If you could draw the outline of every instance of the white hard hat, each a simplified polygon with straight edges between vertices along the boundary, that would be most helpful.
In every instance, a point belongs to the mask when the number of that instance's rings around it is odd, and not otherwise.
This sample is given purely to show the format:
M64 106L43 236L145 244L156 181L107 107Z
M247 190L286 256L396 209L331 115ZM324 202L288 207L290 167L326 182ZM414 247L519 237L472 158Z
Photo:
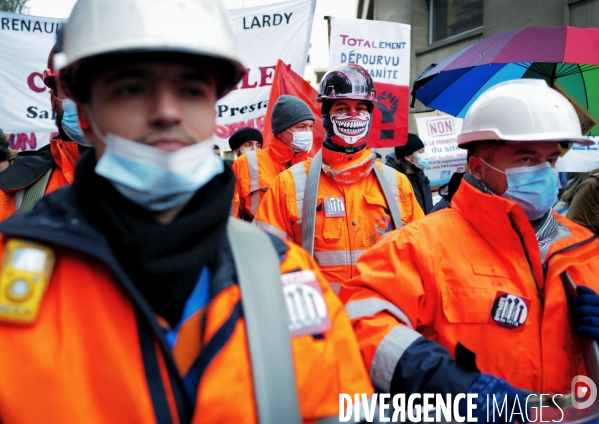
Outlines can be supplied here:
M59 35L58 52L54 59L55 70L60 72L61 80L68 92L77 99L78 71L83 63L98 57L106 57L105 64L111 60L107 55L121 55L120 58L129 57L133 54L152 54L161 53L189 55L189 62L193 63L196 58L201 57L200 66L208 67L213 66L218 67L220 97L227 93L243 76L245 69L239 61L234 33L227 11L220 0L78 0L67 23Z
M458 147L464 148L469 142L489 140L520 141L539 141L588 143L590 141L582 135L580 122L573 106L563 95L548 86L545 80L537 79L521 79L503 82L492 87L483 93L471 106L464 119L461 133L458 137Z

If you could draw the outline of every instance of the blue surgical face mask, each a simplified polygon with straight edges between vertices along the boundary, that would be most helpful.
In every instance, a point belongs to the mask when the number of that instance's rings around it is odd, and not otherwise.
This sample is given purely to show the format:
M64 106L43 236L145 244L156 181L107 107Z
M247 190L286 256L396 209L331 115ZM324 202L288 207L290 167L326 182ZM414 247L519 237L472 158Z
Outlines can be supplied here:
M214 142L211 138L173 152L167 152L154 147L126 139L110 133L105 137L100 133L92 119L89 120L95 133L106 145L104 153L96 165L95 172L110 181L115 188L126 198L142 207L154 211L165 211L186 202L201 188L224 170L223 160L213 153Z
M62 102L63 111L63 115L61 123L62 128L67 135L73 140L82 145L90 145L85 139L79 123L77 109L76 104L73 100L69 99L63 99Z
M547 161L543 163L535 166L526 166L513 168L509 168L504 171L497 169L481 159L486 165L495 170L506 175L508 186L507 191L500 196L517 203L521 206L529 220L533 220L538 219L551 210L557 200L559 189L557 176L553 169Z
M414 165L420 169L424 171L429 165L429 156L426 152L422 152L423 153L414 154L414 155L417 159L417 161Z

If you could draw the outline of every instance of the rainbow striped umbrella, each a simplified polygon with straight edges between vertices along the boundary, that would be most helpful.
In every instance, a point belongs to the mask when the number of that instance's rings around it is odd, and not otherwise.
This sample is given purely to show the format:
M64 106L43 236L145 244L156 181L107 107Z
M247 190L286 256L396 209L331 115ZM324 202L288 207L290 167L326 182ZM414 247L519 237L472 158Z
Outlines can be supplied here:
M559 90L580 107L589 111L592 116L599 117L599 28L581 28L566 26L558 27L531 27L521 30L502 33L487 38L453 55L439 64L426 70L414 83L413 95L428 107L443 111L454 116L463 118L471 104L486 90L492 86L504 81L523 78L536 78L545 79L549 85ZM589 135L599 135L599 125L593 129Z

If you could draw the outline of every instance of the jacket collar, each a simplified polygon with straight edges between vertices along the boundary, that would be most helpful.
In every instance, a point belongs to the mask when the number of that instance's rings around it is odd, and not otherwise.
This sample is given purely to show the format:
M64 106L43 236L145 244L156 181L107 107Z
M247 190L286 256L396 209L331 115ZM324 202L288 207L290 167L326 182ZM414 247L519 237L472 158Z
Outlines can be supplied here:
M74 174L75 166L80 156L80 147L76 141L67 141L56 139L50 140L50 149L54 161L58 167L62 170L66 180L67 180L71 185L74 179ZM84 149L89 149L89 147L81 146Z
M344 152L336 152L322 147L322 153L323 163L335 171L339 171L351 167L355 167L358 165L365 165L370 166L370 162L374 161L376 157L368 148L366 148L354 154L348 154Z
M461 214L472 226L476 232L475 234L464 234L465 237L482 237L493 249L496 253L508 262L519 261L518 265L522 267L530 267L540 289L542 288L545 281L536 234L522 208L516 203L498 196L484 193L464 180L452 199L451 207ZM578 262L585 263L591 259L593 252L597 247L596 239L590 231L567 220L554 213L559 223L569 229L572 234L557 241L552 245L546 258L546 264L551 263L552 267L551 274L563 272L568 266ZM560 267L556 266L559 253L565 251L571 252ZM521 252L525 255L514 255L514 252Z
M291 166L308 159L308 152L295 153L292 148L277 138L273 135L269 140L269 142L267 150L269 155L275 164L282 166L282 169L287 168L287 164Z

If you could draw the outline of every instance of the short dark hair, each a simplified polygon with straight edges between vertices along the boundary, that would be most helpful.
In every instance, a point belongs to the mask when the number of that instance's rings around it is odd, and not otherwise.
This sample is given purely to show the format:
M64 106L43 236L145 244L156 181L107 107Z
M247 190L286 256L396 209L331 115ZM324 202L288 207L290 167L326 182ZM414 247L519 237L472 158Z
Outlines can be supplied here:
M9 143L7 139L4 135L2 130L0 128L0 162L8 161L10 156L10 152Z

